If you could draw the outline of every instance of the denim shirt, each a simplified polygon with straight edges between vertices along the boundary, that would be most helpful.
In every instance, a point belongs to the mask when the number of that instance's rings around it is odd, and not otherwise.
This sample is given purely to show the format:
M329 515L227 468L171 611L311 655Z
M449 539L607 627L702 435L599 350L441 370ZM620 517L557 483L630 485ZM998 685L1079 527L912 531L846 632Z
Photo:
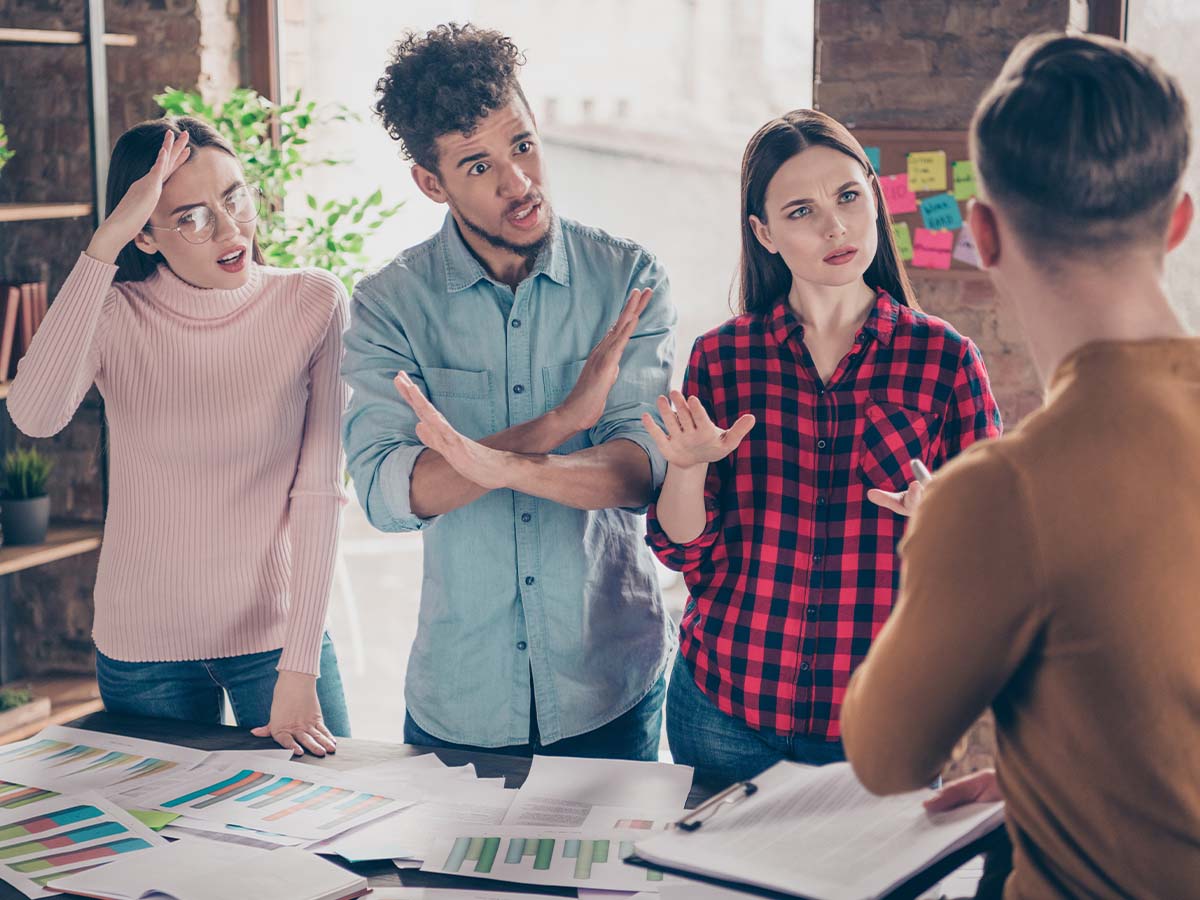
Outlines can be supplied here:
M590 352L616 320L631 289L649 287L655 292L625 353L601 421L553 451L562 455L618 439L631 441L646 451L656 492L667 466L639 420L669 388L676 316L664 270L644 248L571 221L557 218L530 274L514 290L488 276L448 215L440 232L356 285L342 371L354 393L343 427L348 464L360 502L374 526L386 532L424 530L424 567L418 629L408 666L405 701L418 726L442 740L485 747L525 744L530 738L531 677L541 742L549 743L596 729L637 705L664 669L675 640L644 535L643 509L579 510L511 490L495 490L445 515L423 519L410 510L410 477L423 446L415 433L416 418L391 381L403 369L457 430L476 440L536 418L560 404L572 389Z

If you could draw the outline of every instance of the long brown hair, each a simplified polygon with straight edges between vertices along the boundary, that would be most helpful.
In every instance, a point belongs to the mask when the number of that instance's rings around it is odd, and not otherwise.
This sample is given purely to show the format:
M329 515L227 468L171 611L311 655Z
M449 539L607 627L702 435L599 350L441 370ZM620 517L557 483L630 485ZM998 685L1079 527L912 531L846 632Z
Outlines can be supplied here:
M824 113L808 109L797 109L767 123L752 137L744 153L741 172L741 253L739 267L739 304L741 313L765 313L790 290L792 274L781 257L766 250L754 234L749 219L751 214L766 222L765 195L770 181L785 162L809 147L825 146L850 156L862 166L874 193L877 210L878 245L875 256L864 275L865 283L873 289L883 288L900 303L915 308L915 295L898 253L888 214L878 181L860 144L843 125Z
M189 146L193 148L211 147L227 154L236 160L237 156L231 144L210 124L196 117L184 116L144 121L132 127L118 139L111 158L107 182L106 216L111 214L134 182L146 175L155 163L167 132L172 131L178 136L185 132L189 134ZM161 253L147 254L137 248L131 240L119 252L116 259L118 269L114 281L123 282L143 281L153 274L160 263L166 263ZM264 260L256 237L252 246L252 260L262 265Z

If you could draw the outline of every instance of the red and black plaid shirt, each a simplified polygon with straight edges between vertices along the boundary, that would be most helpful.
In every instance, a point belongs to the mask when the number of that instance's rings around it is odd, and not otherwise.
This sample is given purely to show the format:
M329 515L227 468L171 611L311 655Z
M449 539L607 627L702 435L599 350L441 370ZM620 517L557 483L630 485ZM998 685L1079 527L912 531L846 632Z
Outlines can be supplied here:
M943 321L908 308L881 290L873 309L827 386L823 386L803 341L803 326L784 300L771 313L739 316L699 338L692 349L683 391L699 398L718 426L729 427L741 414L754 413L757 424L733 455L709 467L705 490L706 526L696 539L682 546L669 541L650 507L647 541L664 564L683 572L690 596L681 624L681 650L698 685L717 707L755 729L838 740L839 712L849 678L891 612L900 581L897 548L906 520L866 500L867 489L904 490L912 477L909 460L917 457L933 470L978 439L1000 436L1001 421L977 347Z

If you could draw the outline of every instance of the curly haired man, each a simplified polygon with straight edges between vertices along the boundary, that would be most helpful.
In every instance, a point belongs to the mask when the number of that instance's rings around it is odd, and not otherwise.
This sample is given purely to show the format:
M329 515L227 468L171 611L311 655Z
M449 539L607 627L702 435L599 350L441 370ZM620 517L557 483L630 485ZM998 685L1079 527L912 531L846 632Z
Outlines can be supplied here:
M405 738L416 745L652 760L657 757L666 664L674 642L639 516L664 478L665 462L639 421L670 384L676 318L661 265L639 245L555 215L549 196L543 147L534 117L516 77L524 58L508 36L452 23L400 40L377 87L376 113L412 163L411 175L424 196L449 208L440 232L357 284L343 370L355 393L343 427L349 465L361 503L374 526L385 531L424 530L424 572L419 625L407 672Z

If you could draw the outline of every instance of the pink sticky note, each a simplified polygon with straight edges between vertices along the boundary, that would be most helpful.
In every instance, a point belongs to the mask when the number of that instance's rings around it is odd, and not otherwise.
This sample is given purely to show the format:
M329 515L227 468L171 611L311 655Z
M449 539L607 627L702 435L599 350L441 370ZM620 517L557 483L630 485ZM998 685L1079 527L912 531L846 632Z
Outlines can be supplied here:
M914 236L914 251L912 263L915 267L946 270L950 268L954 238L954 232L947 230L932 231L924 228L916 228Z
M879 178L881 188L888 211L892 216L917 212L917 203L915 194L908 187L908 174L898 174Z
M964 224L958 236L953 253L953 258L959 260L977 268L981 268L981 260L975 242L968 226Z

